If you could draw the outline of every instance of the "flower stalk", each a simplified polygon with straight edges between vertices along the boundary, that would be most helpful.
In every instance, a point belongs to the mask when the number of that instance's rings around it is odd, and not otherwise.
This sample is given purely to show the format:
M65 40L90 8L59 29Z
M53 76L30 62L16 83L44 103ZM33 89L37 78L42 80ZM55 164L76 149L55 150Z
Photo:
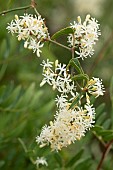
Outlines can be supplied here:
M60 43L49 38L45 40L48 41L59 46L68 50L71 51L71 48L68 47Z
M1 12L0 11L0 15L4 15L3 16L8 13L21 10L26 10L32 7L31 5L27 5L29 6L20 7L7 10L5 10Z

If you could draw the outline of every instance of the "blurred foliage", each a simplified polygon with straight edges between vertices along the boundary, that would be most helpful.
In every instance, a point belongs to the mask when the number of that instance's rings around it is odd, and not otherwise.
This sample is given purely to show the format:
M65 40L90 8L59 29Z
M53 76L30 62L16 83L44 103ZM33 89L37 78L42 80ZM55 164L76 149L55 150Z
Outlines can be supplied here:
M60 47L58 47L51 45L49 49L45 46L41 57L37 58L32 52L23 48L23 43L18 42L16 38L8 34L6 30L7 23L13 19L15 12L10 13L0 17L0 169L9 170L30 170L37 169L33 163L37 156L46 156L49 166L47 167L41 167L40 169L58 170L62 169L71 170L69 169L78 170L95 170L100 160L104 147L103 143L107 143L113 139L113 77L111 81L113 74L113 25L112 21L113 13L113 1L111 0L107 1L103 0L100 5L101 7L101 15L96 16L96 5L90 9L95 9L95 13L87 10L82 13L83 18L84 20L84 14L90 13L99 20L101 27L102 35L98 44L95 49L95 55L87 60L81 61L84 68L87 73L88 74L102 78L104 82L106 90L105 96L95 101L96 111L96 125L92 130L88 132L86 136L79 141L58 153L50 151L49 147L41 149L35 144L35 136L40 133L41 127L52 119L55 111L55 102L54 104L55 93L51 91L49 87L45 85L42 89L39 87L42 77L41 75L42 69L40 65L43 59L50 58L53 62L57 57L61 62L65 60L65 62L69 61L70 53ZM59 1L55 0L36 0L37 5L37 9L46 20L46 24L48 25L51 36L58 30L68 26L71 21L75 20L79 13L80 6L77 6L74 0ZM0 0L0 11L21 6L25 6L30 4L30 0L28 1ZM103 163L103 170L111 170L113 166L113 147ZM60 39L65 45L66 41L64 36ZM16 14L22 14L26 11L17 11ZM85 6L85 0L84 0L81 7ZM35 12L31 9L27 11L33 13Z

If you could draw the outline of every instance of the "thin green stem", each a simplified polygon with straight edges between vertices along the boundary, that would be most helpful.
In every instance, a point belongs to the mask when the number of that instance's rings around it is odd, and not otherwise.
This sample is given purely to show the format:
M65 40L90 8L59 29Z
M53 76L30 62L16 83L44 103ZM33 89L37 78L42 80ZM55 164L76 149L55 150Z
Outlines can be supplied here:
M71 51L71 48L68 47L62 44L60 44L60 43L49 38L45 40L55 44L68 50Z
M28 152L27 148L24 143L22 139L20 138L18 138L18 140L21 144L26 154Z
M83 91L82 87L81 87L77 81L76 82L76 83L80 90Z
M5 10L1 12L0 11L0 15L4 15L11 12L21 10L26 10L32 7L31 5L27 5L29 6L20 7L7 10Z
M101 137L97 135L95 131L92 131L93 134L97 139L103 146L104 147L106 147L106 144Z
M40 15L35 7L33 8L35 12L38 16Z
M26 154L27 152L28 154L28 150L21 138L18 138L18 140L21 144ZM30 161L34 164L35 164L35 162L32 157L29 157Z

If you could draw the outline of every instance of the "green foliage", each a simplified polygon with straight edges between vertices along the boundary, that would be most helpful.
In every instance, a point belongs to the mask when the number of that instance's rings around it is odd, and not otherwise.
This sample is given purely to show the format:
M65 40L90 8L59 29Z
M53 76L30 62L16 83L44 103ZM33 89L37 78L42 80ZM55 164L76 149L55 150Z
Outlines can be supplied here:
M76 95L76 96L72 102L69 108L70 109L72 109L80 100L80 94Z
M68 66L67 67L68 69L70 65L74 67L76 71L80 74L84 74L84 72L80 63L78 59L76 58L74 58L70 60Z
M73 157L71 159L66 165L66 167L71 167L69 168L73 167L74 164L79 160L80 160L80 159L82 155L84 150L83 149L81 150Z
M63 36L61 35L65 35L72 34L73 33L73 29L69 27L67 27L65 28L60 30L54 34L51 38L52 40L57 39L57 38Z

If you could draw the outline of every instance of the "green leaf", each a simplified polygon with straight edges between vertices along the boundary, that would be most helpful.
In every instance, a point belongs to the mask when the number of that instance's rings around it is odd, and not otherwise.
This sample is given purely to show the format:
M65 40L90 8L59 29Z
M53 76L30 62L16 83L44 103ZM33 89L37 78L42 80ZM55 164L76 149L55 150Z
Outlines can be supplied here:
M106 118L106 112L104 112L105 108L105 103L103 103L99 105L96 109L96 123L100 125L101 125L105 122Z
M108 135L104 136L104 140L106 141L109 141L113 139L113 133L111 134L106 134Z
M80 94L78 94L74 99L72 102L72 103L69 108L70 109L71 109L79 102L80 98Z
M10 50L10 40L7 36L5 40L6 44L6 49L4 53L4 58L7 58L9 56Z
M28 89L26 90L25 94L21 97L16 106L16 108L21 107L19 106L24 107L25 107L25 106L29 108L29 105L32 100L34 93L35 83L32 83Z
M29 108L34 110L35 109L37 105L37 101L39 101L41 96L43 95L43 91L39 90L41 91L37 91L34 95L30 104Z
M5 94L6 88L6 86L4 85L2 86L0 86L0 103L2 103L4 94Z
M109 118L105 120L103 124L102 124L105 129L108 129L110 127L111 123L111 119Z
M104 127L97 125L95 125L92 129L92 130L97 132L104 129L102 128Z
M0 79L1 81L6 71L8 64L6 63L4 63L1 68L0 73Z
M84 159L80 160L80 161L74 168L74 170L91 170L92 168L91 167L92 163L92 159L91 158L88 158Z
M77 81L75 80L81 80L85 79L87 82L89 79L89 78L87 74L79 74L74 76L70 79Z
M14 87L14 84L12 82L10 85L1 87L1 90L4 89L3 90L3 94L2 91L0 92L2 93L2 97L0 94L0 101L1 103L5 101L6 99L7 101L7 99L12 92Z
M55 153L54 156L60 167L62 167L62 158L59 153Z
M106 112L103 112L98 118L96 121L96 123L103 126L104 121L105 123L106 117Z
M4 107L8 106L10 107L10 108L14 106L17 101L19 95L21 90L21 86L20 85L16 87L12 92L6 99L2 105L2 106L6 106Z
M7 126L10 121L11 123L12 117L12 115L10 114L6 115L8 114L5 114L1 113L0 116L0 134L2 130L3 132L5 128L6 129Z
M101 126L96 125L93 129L96 133L97 135L102 137L104 139L102 140L108 141L113 139L113 130L106 130Z
M103 103L99 105L96 109L96 117L97 119L100 115L100 113L101 115L105 108L105 103Z
M50 113L50 111L53 107L55 104L54 100L50 100L49 102L44 104L42 108L42 105L40 109L39 107L39 113L43 113L46 112L47 114L48 110Z
M73 29L69 27L67 27L65 28L60 30L54 34L51 38L52 40L56 39L62 35L71 34L73 33Z
M13 127L12 132L11 130L8 134L9 137L14 136L15 136L15 137L20 135L23 131L25 128L26 124L26 120L23 121L19 123L18 121L18 125L14 128Z
M84 74L84 72L80 63L78 59L76 58L74 58L70 60L68 66L67 67L68 69L70 65L74 67L79 74Z
M81 150L73 157L71 159L66 165L66 167L72 167L81 157L84 151L84 149Z

